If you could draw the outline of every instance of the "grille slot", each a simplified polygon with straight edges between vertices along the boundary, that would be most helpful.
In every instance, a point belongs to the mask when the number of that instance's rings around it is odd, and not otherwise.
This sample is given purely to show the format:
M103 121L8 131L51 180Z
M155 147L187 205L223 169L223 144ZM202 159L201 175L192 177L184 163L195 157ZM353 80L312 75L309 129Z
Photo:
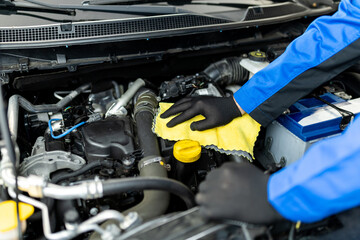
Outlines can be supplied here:
M231 22L226 20L196 15L178 15L174 16L148 18L125 20L90 23L73 23L74 31L64 32L60 30L60 25L43 26L35 27L9 28L0 28L0 43L28 42L49 41L71 39L78 39L94 37L111 36L135 33L157 32L156 31L177 29L220 24Z
M57 35L58 31L58 27L52 26L54 27L29 28L25 28L5 29L1 29L0 32L0 41L3 43L12 42L16 42L21 41L19 42L40 41L45 41L50 40L59 39Z

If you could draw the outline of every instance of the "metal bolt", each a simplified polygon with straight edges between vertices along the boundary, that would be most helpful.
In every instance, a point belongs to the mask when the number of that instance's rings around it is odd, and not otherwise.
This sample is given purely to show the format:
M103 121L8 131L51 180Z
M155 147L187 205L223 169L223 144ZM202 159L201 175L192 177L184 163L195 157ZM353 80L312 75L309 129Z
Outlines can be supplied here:
M167 171L171 171L171 165L170 164L166 164L165 167Z
M93 207L93 208L90 209L90 214L93 216L97 215L99 211L98 208Z
M131 156L129 156L125 157L122 161L122 163L126 166L132 166L134 164L135 160L135 158Z

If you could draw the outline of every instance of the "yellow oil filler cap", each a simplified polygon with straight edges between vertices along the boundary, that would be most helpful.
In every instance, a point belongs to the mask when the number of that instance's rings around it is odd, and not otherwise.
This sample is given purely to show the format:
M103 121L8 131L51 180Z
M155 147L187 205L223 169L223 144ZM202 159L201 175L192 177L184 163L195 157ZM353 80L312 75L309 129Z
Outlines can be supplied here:
M199 143L199 142L191 140L180 140L174 144L173 150L173 154L176 159L181 162L186 163L192 163L196 161L200 158L201 154L201 147Z
M7 200L9 201L4 201L0 203L0 234L8 232L16 228L17 228L17 221L16 206L16 202L11 200ZM31 205L25 203L19 202L19 215L20 221L24 221L31 216L34 212L34 207Z

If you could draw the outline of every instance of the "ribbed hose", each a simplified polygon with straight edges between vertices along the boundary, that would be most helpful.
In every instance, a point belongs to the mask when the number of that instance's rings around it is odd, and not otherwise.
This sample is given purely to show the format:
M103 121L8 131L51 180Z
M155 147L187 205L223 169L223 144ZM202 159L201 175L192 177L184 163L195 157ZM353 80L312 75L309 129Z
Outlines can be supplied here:
M150 112L146 111L140 111L142 112L138 112L135 116L137 131L138 136L141 148L142 148L144 157L151 156L160 156L160 152L159 147L158 140L156 136L152 131L152 127L154 115Z
M244 84L247 79L248 81L249 72L240 65L240 62L241 58L237 57L232 57L224 59L223 59L219 61L212 64L203 71L203 73L209 77L210 79L216 83L221 84L227 85L234 84Z
M158 102L155 94L151 91L145 88L143 88L138 91L135 105L134 110L135 119L136 123L137 133L141 148L142 148L144 157L153 156L160 156L160 151L157 137L152 131L153 120L155 115L156 110L158 106Z
M249 74L249 72L244 68L240 65L240 62L241 58L235 57L229 57L231 58L227 58L227 60L232 67L231 67L233 71L232 78L228 83L227 81L228 86L230 84L244 84L244 82L248 80Z
M152 131L152 125L158 103L155 94L150 90L143 88L138 91L134 113L136 121L136 124L140 145L143 151L144 157L138 164L140 173L140 177L158 177L167 180L167 170L157 162L151 162L151 160L160 157L160 151L156 135ZM152 190L144 191L144 198L139 204L127 210L125 213L132 212L138 212L141 217L145 220L148 220L161 215L166 212L170 199L169 192ZM144 189L138 189L143 191Z

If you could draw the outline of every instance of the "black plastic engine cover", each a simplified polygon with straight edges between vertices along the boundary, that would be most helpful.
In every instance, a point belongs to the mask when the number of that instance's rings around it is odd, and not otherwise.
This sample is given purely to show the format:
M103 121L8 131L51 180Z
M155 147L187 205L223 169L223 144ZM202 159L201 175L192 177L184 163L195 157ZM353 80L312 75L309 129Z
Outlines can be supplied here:
M120 159L126 155L130 154L134 152L134 140L132 136L133 130L130 120L126 117L121 118L110 118L103 120L97 121L86 125L82 128L82 132L85 154L88 161L90 161L108 158L116 159Z

